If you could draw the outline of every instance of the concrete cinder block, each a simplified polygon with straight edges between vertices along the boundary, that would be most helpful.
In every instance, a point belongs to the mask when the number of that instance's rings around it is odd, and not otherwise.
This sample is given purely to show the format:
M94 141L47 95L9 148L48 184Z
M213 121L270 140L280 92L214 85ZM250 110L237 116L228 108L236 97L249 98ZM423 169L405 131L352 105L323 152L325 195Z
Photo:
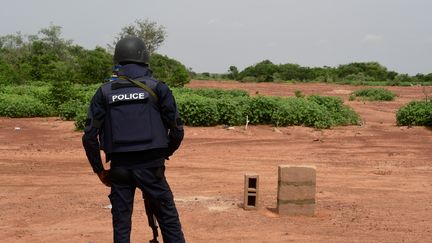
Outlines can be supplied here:
M292 166L294 165L281 165L278 167L279 181L286 182L309 182L316 183L316 168L313 166L301 165L297 166L299 165Z
M296 200L313 199L315 198L316 190L316 189L315 185L307 186L297 186L279 185L278 195L278 199L283 200Z
M316 177L316 169L312 166L301 166L281 165L278 169L278 199L277 203L278 213L281 215L296 215L313 216L315 211Z
M315 212L315 204L305 204L301 205L297 204L279 204L278 202L278 209L277 207L278 213L279 215L292 216L314 216Z
M246 173L244 177L244 209L247 210L251 210L256 209L258 208L259 192L259 175L255 173Z

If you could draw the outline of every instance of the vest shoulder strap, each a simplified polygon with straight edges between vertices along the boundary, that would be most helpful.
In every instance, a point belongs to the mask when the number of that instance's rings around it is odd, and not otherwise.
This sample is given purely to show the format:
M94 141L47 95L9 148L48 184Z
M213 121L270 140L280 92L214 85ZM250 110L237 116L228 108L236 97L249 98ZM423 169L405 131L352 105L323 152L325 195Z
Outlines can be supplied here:
M118 78L126 80L141 88L145 90L158 102L159 99L157 95L153 90L156 86L157 85L157 81L150 82L151 87L145 83L141 82L142 81L146 81L149 79L141 78L137 79L139 80L130 79L129 77L123 76L121 76Z

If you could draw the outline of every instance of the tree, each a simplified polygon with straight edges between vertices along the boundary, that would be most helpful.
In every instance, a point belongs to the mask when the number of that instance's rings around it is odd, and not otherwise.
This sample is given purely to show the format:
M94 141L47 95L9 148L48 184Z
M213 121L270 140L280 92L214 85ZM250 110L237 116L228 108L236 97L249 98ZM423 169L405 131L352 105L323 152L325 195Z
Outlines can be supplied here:
M31 76L33 80L47 80L51 81L68 80L73 81L76 77L74 69L75 69L75 57L68 51L73 42L74 41L61 38L61 31L62 27L51 24L48 28L43 28L39 31L37 36L33 36L29 41L30 47L30 55L28 59L28 62L31 67Z
M0 57L0 84L3 85L13 83L15 83L18 78L15 76L17 76L16 73L11 65L6 62Z
M72 40L66 40L62 38L61 37L61 31L62 27L60 26L51 25L47 28L42 28L39 32L40 36L41 34L40 41L41 41L47 44L56 54L60 56L65 55L65 53L66 47L70 46L73 42Z
M301 66L297 64L287 63L286 64L282 64L279 66L281 78L284 80L300 80L301 72Z
M239 73L238 78L239 80L243 80L243 78L248 77L255 77L258 82L269 82L273 81L273 76L275 73L279 73L279 67L268 60L265 60L253 66L250 66L246 68L241 72Z
M0 70L3 82L10 83L25 83L26 80L30 79L29 73L32 67L27 62L30 56L30 52L31 46L30 41L36 37L23 35L19 31L15 34L11 34L4 36L0 36L0 64L4 66L0 68Z
M376 62L364 62L360 63L356 62L358 63L353 63L342 65L340 65L337 69L338 75L340 78L344 78L350 75L355 75L361 73L362 73L366 76L370 77L374 80L376 81L380 81L387 80L389 76L388 72L386 67L383 66Z
M239 74L239 72L236 66L230 66L228 72L229 72L228 77L229 79L236 80Z
M124 37L130 35L136 36L143 40L145 43L150 55L154 53L161 45L164 42L167 35L164 26L159 25L155 22L148 19L140 20L142 19L137 19L134 23L129 25L122 28L121 31L114 40L112 45L109 45L109 50L113 51L117 42Z
M77 63L78 67L77 70L79 82L84 83L101 83L110 76L112 65L112 57L105 49L97 46L94 50L85 50L83 49L79 51L75 48L78 53L77 58Z
M155 78L163 81L171 87L182 87L190 81L189 73L186 67L178 61L169 57L157 54L153 54L150 60L150 67L153 72Z

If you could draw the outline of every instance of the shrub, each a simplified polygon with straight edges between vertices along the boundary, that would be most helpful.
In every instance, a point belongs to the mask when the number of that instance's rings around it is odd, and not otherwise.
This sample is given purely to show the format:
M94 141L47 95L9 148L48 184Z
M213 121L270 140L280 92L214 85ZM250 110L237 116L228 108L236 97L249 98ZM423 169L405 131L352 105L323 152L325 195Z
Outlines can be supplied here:
M77 97L77 91L76 91L74 86L70 82L66 81L56 81L54 82L53 82L49 90L50 94L50 103L56 108L57 108L62 104L68 101Z
M43 103L45 104L49 104L50 102L50 85L44 83L40 84L38 83L34 83L36 84L28 85L9 85L0 87L0 93L7 94L25 95L33 97L39 100Z
M342 78L348 81L357 82L361 84L363 82L372 81L376 81L375 78L364 74L365 73L359 72L361 73L351 74L350 74Z
M294 94L295 92L295 97L299 98L303 98L304 96L301 90L295 90Z
M249 102L248 114L250 123L253 124L272 124L272 118L273 112L279 108L280 106L281 98L275 97L271 97L257 96L250 99Z
M248 110L248 98L233 98L231 99L223 98L217 100L217 106L219 117L218 124L232 125L241 125L246 123L246 118Z
M366 100L373 101L393 101L396 96L397 95L390 91L383 88L365 88L367 89L363 89L355 91L351 93L357 97L362 97Z
M59 114L60 117L65 120L74 120L74 119L80 111L85 110L87 109L88 105L81 102L82 101L76 100L70 100L60 105L58 110Z
M347 106L343 104L342 98L337 97L325 96L313 95L308 97L308 100L313 102L321 106L326 112L328 116L332 122L331 126L338 125L357 125L360 123L360 119L358 115L354 110Z
M80 101L83 103L88 105L96 92L96 90L102 85L100 84L94 84L90 85L76 85L74 86L75 94L75 99Z
M12 65L2 60L0 56L0 84L3 85L15 83L18 83L19 78Z
M272 115L272 123L277 126L299 125L303 125L308 126L319 128L326 128L331 127L332 123L323 111L319 105L313 102L300 98L286 98L281 104L278 108Z
M242 97L248 97L249 95L250 94L246 91L242 90L232 90L212 89L193 89L192 92L194 94L210 98L217 98L219 99L223 97L229 98Z
M432 101L412 101L398 110L396 114L397 125L402 126L409 126L413 125L420 126L432 126Z
M219 117L217 105L214 99L204 97L196 95L192 95L188 96L179 96L177 100L177 105L185 125L196 126L210 126L215 125L219 122Z
M248 92L243 90L233 90L211 89L201 89L179 88L172 88L173 93L176 98L177 96L177 104L184 102L192 97L200 97L205 98L216 106L218 114L218 118L212 118L217 120L216 124L234 125L238 125L246 123L246 119L248 104L247 100L245 98L249 97ZM207 126L207 121L201 124L195 123L196 126L200 125ZM213 109L211 106L209 109ZM178 105L182 106L183 104Z
M2 93L0 97L0 116L10 117L14 118L23 117L42 117L51 116L55 113L53 109L48 105L35 98L28 95L10 94L6 94Z
M273 124L278 126L295 125L301 125L319 128L326 128L337 125L358 124L358 116L353 110L343 104L342 99L334 97L312 96L305 98L291 98L285 99L277 97L268 97L260 96L250 97L247 91L240 90L203 89L171 88L176 98L178 107L185 124L191 126L211 126L219 124L232 125L245 125L247 115L251 124ZM64 120L75 120L76 129L83 129L85 124L87 109L91 99L100 84L88 85L73 85L67 82L58 82L49 84L35 82L30 85L22 86L0 86L0 116L15 117L38 117L59 115ZM56 108L53 104L57 104Z
M87 111L86 109L82 109L78 111L74 119L75 121L74 123L77 130L84 130L85 126L85 124L87 117Z
M343 104L342 99L335 97L330 97L313 95L306 99L302 98L290 98L284 99L280 102L280 106L273 112L272 119L272 124L278 126L297 125L301 125L318 128L329 128L333 126L348 125L355 125L359 124L359 117L353 110Z
M257 78L252 76L246 76L244 77L243 77L239 80L242 82L257 82Z
M302 125L319 128L327 128L338 125L346 125L359 124L359 117L353 110L343 104L342 99L335 97L313 96L306 98L291 98L285 99L277 97L273 97L255 96L256 97L242 96L246 93L239 92L240 96L231 96L229 91L206 89L208 90L177 89L173 89L181 115L184 119L186 125L199 126L209 126L218 124L233 125L241 125L245 123L247 115L251 124L273 124L278 126L295 125Z

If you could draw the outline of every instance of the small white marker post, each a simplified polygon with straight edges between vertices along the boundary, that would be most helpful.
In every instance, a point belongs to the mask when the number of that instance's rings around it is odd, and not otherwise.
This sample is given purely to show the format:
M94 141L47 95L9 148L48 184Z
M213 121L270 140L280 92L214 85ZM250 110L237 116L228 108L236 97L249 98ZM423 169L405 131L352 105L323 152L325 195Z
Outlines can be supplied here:
M248 114L246 117L246 121L245 130L249 129L248 128L249 119L248 118Z

